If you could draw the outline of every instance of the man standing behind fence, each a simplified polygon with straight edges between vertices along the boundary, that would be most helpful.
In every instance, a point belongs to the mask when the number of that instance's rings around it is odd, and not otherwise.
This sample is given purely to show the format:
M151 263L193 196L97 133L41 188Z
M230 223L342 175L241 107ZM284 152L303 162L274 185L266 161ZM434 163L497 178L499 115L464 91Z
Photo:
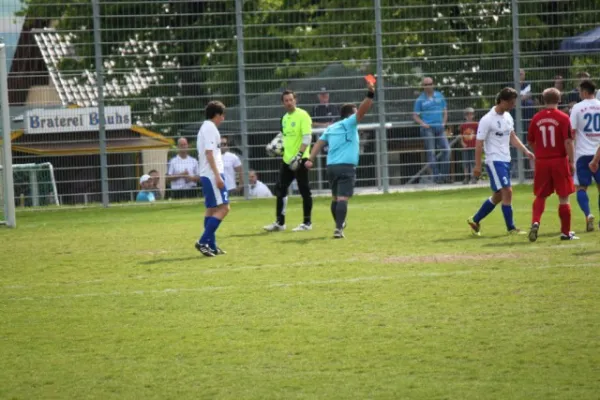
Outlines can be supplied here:
M166 180L171 184L171 197L175 199L193 198L198 196L197 188L197 184L200 180L198 168L198 161L193 157L188 154L188 142L186 138L180 137L177 142L178 154L170 160L167 173Z
M413 118L420 126L420 134L423 139L428 165L432 171L435 183L451 183L450 177L448 176L450 155L450 147L445 132L445 127L448 117L446 100L442 94L434 89L433 79L429 77L425 77L422 82L423 92L417 99L414 106ZM441 150L441 163L437 163L435 151L438 146Z
M308 171L304 164L310 153L310 146L312 135L312 121L310 115L303 109L296 107L296 95L292 90L287 90L282 93L281 98L283 105L287 111L280 122L283 136L283 145L284 149L283 158L275 190L277 199L276 212L276 221L263 229L270 232L285 230L285 217L288 188L295 178L303 201L303 222L292 231L308 231L312 229L311 218L313 200L309 184Z

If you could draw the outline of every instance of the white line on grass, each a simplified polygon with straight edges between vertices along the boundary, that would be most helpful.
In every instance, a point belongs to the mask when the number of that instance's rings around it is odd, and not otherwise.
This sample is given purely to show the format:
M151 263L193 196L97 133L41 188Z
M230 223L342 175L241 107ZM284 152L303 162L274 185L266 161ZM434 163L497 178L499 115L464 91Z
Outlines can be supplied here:
M183 272L165 272L161 274L151 275L140 275L124 277L120 277L117 279L99 279L79 281L51 282L41 282L28 285L19 285L19 284L3 286L2 289L32 289L42 287L82 286L88 284L119 282L128 279L138 280L155 279L163 277L170 277L184 275L190 275L193 273L207 274L233 272L247 270L253 270L295 267L320 267L330 263L352 263L363 262L367 263L375 261L370 259L360 259L355 257L346 259L329 259L326 261L302 261L286 263L270 264L243 266L213 268L201 270L187 270Z
M266 288L286 288L298 286L307 286L328 285L383 281L411 278L442 277L446 277L464 275L475 273L491 274L504 271L502 269L492 270L477 270L439 271L423 272L400 274L384 276L368 276L340 279L301 281L289 283L273 283L266 285ZM39 301L71 298L104 297L112 297L138 295L173 294L190 293L213 292L232 290L241 290L248 289L248 287L232 286L205 286L196 288L170 288L159 290L140 290L125 292L121 292L117 291L100 293L84 293L67 295L47 296L39 296L13 297L7 298L7 300L18 301ZM588 263L586 264L548 265L534 267L536 269L598 267L597 263Z
M205 286L196 288L170 288L159 290L139 290L124 292L116 291L108 292L71 294L69 295L11 297L6 300L19 301L51 300L73 298L104 297L114 297L136 295L171 294L178 294L188 292L209 292L231 290L241 290L249 287L231 286ZM474 270L464 270L462 271L436 272L410 273L397 275L381 276L367 276L343 279L303 281L288 283L274 283L266 285L266 288L282 288L298 286L327 285L331 285L347 283L372 282L379 281L402 279L414 277L439 277L469 274L478 271Z

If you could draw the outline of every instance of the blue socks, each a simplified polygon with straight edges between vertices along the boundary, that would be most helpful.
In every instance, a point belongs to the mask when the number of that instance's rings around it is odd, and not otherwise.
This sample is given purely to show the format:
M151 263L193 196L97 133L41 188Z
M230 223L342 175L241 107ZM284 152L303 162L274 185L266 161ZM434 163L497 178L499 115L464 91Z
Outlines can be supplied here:
M473 218L474 222L478 223L493 211L496 205L492 203L491 199L488 198L482 205L478 211ZM504 203L501 207L507 228L509 231L515 229L513 218L513 212L512 205L504 205Z
M222 221L214 217L205 217L204 224L205 230L199 241L202 244L207 244L214 250L216 247L216 237L215 233L219 226Z
M591 214L590 213L589 198L586 191L582 190L578 190L580 191L577 191L577 201L581 209L585 215L586 217ZM600 201L599 199L599 203L600 205Z
M508 231L515 229L515 227L513 219L513 212L512 205L505 205L503 204L501 208L502 208L502 210L506 225Z
M495 204L493 204L489 198L482 204L482 205L480 209L478 211L473 218L474 222L478 223L494 210L495 206Z

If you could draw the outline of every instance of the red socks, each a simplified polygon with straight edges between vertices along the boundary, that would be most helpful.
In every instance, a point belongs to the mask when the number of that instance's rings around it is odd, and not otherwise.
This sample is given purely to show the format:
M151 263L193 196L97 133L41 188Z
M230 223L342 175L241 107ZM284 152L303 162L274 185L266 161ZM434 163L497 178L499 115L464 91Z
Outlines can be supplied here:
M541 217L545 209L545 198L540 197L536 197L533 203L532 224L537 222L538 223L542 222L541 221Z
M560 204L559 207L559 215L561 223L561 232L565 235L569 235L570 231L571 221L571 208L570 204Z

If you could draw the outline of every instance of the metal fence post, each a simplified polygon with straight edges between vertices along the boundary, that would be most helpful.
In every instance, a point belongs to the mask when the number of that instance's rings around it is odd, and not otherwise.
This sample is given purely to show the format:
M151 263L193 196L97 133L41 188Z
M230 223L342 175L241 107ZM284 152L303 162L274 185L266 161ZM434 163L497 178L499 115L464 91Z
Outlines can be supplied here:
M244 198L249 200L249 162L248 139L247 116L246 91L244 51L244 44L243 7L243 0L236 0L235 4L236 20L237 57L238 83L239 98L240 118L240 126L242 145L242 152L243 178Z
M519 94L521 89L520 76L520 57L519 34L519 23L518 0L512 0L512 28L513 50L513 73L514 87ZM520 95L519 96L516 103L515 114L515 132L520 140L522 137L522 129L523 125L522 112L522 103ZM519 183L523 183L525 179L524 168L524 158L522 153L518 150L517 155L518 179Z
M4 200L4 216L7 227L16 228L16 216L15 205L12 146L12 138L10 126L10 116L7 77L8 73L6 66L6 47L4 43L0 43L0 92L2 136L3 138L0 161L1 166L3 167L1 172L4 179L0 178L0 182L4 184L3 192Z
M383 50L381 20L381 0L375 0L374 4L376 36L376 56L377 86L377 95L378 117L379 126L378 131L379 132L378 139L380 143L378 147L378 156L379 164L376 168L381 169L381 177L384 194L389 191L389 181L387 139L387 131L385 127L386 120L385 113L385 93L383 67Z
M109 197L107 161L106 141L105 120L104 97L104 68L102 58L100 23L100 15L99 0L92 0L93 18L94 47L95 51L95 63L97 79L97 85L98 95L97 99L98 103L99 129L99 148L101 176L102 205L107 208L109 204Z

